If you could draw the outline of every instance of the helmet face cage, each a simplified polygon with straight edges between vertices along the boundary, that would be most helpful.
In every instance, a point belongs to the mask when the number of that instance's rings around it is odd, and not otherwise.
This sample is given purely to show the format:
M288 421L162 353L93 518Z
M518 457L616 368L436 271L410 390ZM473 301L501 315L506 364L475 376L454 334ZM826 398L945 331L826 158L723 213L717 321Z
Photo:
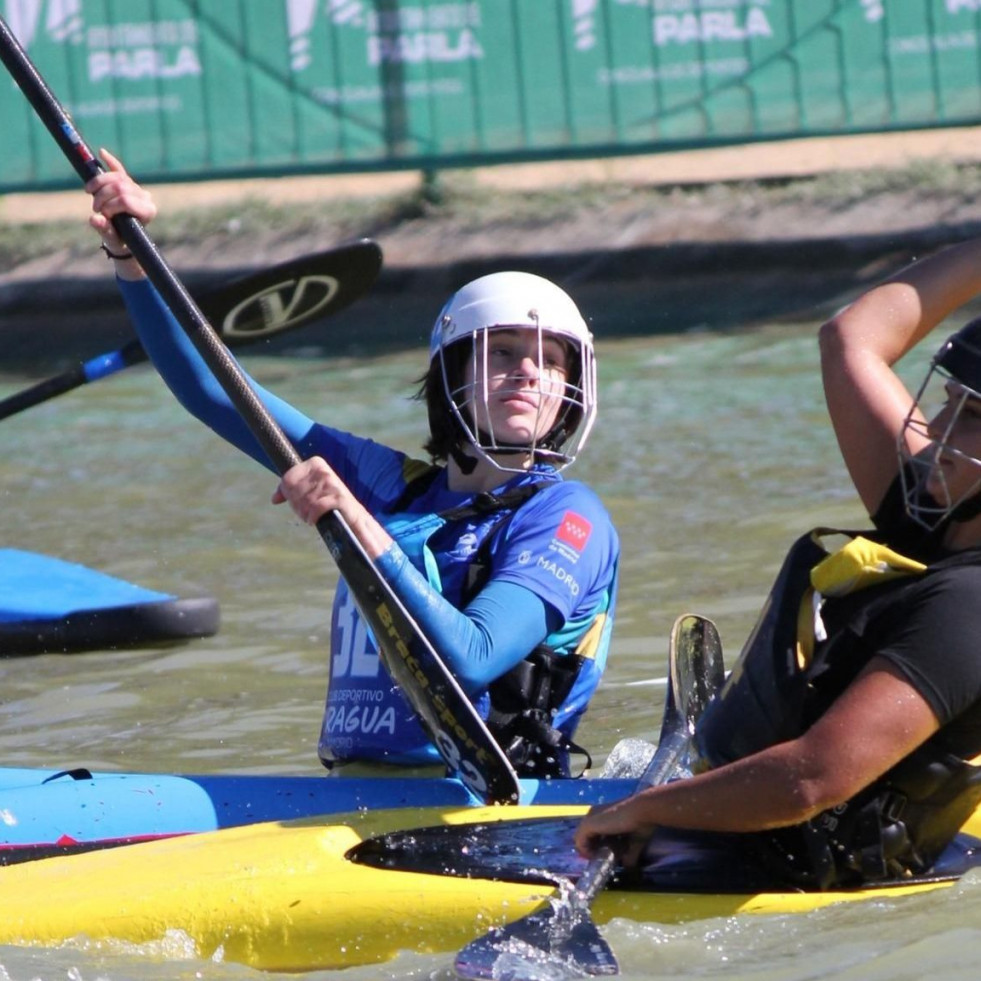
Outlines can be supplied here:
M548 462L560 470L574 462L592 427L596 412L596 367L591 343L549 331L537 325L525 325L485 327L473 331L470 338L470 381L466 381L466 373L450 370L444 348L440 348L440 360L447 403L466 439L480 457L505 472L524 472L524 465L509 466L501 457L516 454L531 454L536 462ZM518 445L501 442L489 424L490 371L488 361L492 332L512 329L530 329L536 332L536 358L539 381L538 409L531 439ZM568 350L568 374L559 387L552 378L554 370L546 364L544 344L546 336L559 337Z
M460 434L479 456L505 472L525 472L529 453L535 462L548 462L560 470L572 463L585 443L596 417L596 368L591 334L571 297L547 279L521 272L503 272L486 275L464 286L446 303L433 329L430 345L431 362L439 361L446 410L452 414ZM490 426L488 396L492 374L488 359L494 330L535 330L539 387L538 416L528 440L519 445L503 444ZM546 364L546 339L560 340L567 348L567 371L562 387L554 385L554 368ZM510 466L504 458L519 454L526 458Z
M981 394L956 378L942 363L949 343L933 361L906 418L898 439L898 449L903 496L907 513L912 520L931 532L951 518L956 519L958 509L981 492L981 459L973 457L952 445L950 439L956 424L968 401L981 401ZM966 488L955 495L949 487L941 460L955 459L977 467L978 478ZM910 451L909 435L928 441L928 445L915 454ZM941 410L945 411L943 429L938 431L935 424Z

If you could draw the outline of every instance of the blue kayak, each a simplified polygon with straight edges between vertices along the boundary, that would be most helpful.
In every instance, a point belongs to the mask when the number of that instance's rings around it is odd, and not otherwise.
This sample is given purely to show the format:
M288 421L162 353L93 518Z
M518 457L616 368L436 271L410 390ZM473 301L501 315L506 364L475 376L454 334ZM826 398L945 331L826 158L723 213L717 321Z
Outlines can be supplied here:
M460 781L450 777L368 776L183 775L95 772L82 768L62 771L0 767L0 865L152 839L297 818L407 808L473 807L480 803ZM590 805L625 797L637 784L630 779L573 778L521 781L521 803L540 805Z
M67 653L98 649L116 649L209 636L217 632L219 621L218 602L212 597L183 598L141 587L84 566L46 555L13 549L0 549L0 657L54 652Z
M404 951L425 954L459 951L456 962L473 978L561 978L584 975L562 955L547 959L536 948L557 954L603 952L603 938L569 899L569 880L582 874L584 863L572 846L572 834L583 807L484 807L380 810L362 814L263 823L0 867L0 944L99 952L107 957L118 951L174 967L174 976L214 976L213 965L243 964L257 970L297 973L385 963ZM714 919L708 930L731 929L735 915L769 914L778 931L786 913L807 913L828 905L870 900L867 930L894 916L911 918L927 899L904 914L898 905L902 898L951 887L979 862L978 816L974 814L928 875L847 889L807 892L787 885L759 868L751 880L736 880L731 870L746 866L737 852L680 841L640 877L623 875L600 893L590 910L594 923L662 924ZM511 924L500 943L487 930ZM590 968L610 963L597 957L586 962ZM367 968L358 977L381 976Z

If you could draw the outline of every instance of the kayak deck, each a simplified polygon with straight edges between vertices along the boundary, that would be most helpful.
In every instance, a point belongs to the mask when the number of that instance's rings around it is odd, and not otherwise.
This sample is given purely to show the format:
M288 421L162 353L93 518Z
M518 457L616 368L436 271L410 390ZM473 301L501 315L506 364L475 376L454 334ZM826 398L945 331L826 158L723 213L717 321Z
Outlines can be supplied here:
M179 641L216 634L220 618L218 602L210 596L183 598L145 588L77 564L41 554L6 548L0 550L0 656L18 656L42 653L69 653L98 649L127 648L145 644Z
M202 959L217 955L264 970L305 971L383 962L403 950L429 953L454 951L494 926L525 916L556 893L552 886L536 881L496 881L374 867L350 861L346 854L369 837L420 826L486 824L529 818L573 818L587 808L540 806L393 811L261 824L0 868L0 944L58 945L78 938L107 943L152 944L171 931L181 931ZM803 912L838 902L897 897L951 885L955 878L843 892L812 893L696 894L614 889L603 892L593 907L598 924L617 916L644 922L672 922L745 913Z
M0 823L0 865L139 840L210 831L254 823L398 808L463 808L478 803L460 781L449 777L425 777L404 775L352 776L210 775L181 775L101 772L78 768L57 771L25 768L0 768L0 801L5 819ZM620 799L631 792L635 782L627 779L582 778L520 781L521 804L592 805Z

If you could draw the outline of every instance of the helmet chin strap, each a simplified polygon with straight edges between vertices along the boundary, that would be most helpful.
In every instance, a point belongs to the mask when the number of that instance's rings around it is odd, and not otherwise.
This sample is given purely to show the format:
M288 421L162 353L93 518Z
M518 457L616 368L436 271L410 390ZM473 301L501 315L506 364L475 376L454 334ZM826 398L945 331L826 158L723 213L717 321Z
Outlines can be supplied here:
M965 523L981 515L981 489L972 496L964 500L953 509L949 517L949 521L953 523Z
M470 449L473 445L469 438L455 444L451 452L451 456L460 468L463 475L469 475L474 471L482 455L487 457L512 455L516 453L522 453L533 454L533 446L510 446L494 447L490 446L494 441L492 436L483 430L478 429L476 433L477 445L479 449L476 456L471 456L464 448Z
M455 444L451 450L451 456L465 476L470 475L476 468L478 461L477 457L465 454L459 444Z
M463 474L468 475L474 471L479 461L479 457L467 454L461 445L457 443L451 451L451 455ZM513 455L517 453L533 454L531 447L507 446L508 447L483 448L482 453L488 457Z
M494 445L495 439L492 435L483 430L478 430L476 435L480 452L490 458L512 456L518 454L524 454L534 458L537 443L532 438L526 445L510 444Z

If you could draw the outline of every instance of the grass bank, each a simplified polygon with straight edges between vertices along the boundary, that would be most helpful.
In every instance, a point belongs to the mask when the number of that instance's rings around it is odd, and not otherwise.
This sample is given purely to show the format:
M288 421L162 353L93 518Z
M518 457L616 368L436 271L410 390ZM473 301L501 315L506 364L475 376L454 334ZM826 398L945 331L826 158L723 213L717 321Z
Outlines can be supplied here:
M787 225L789 215L797 215L800 234L813 235L859 210L853 233L865 234L900 224L915 211L921 223L981 221L981 165L922 159L900 168L838 170L814 176L702 183L641 186L619 182L570 184L530 190L511 190L482 184L466 171L445 172L405 192L357 199L336 197L277 204L255 196L163 211L153 226L154 241L166 248L248 240L274 230L279 239L325 238L333 241L366 235L383 241L411 236L420 259L439 262L439 255L419 255L418 242L453 259L460 253L454 242L476 237L505 239L544 234L561 249L564 228L570 245L605 247L603 238L633 222L636 238L652 240L672 233L676 239L710 222L716 238L739 235L760 238ZM7 202L0 197L0 269L8 270L56 251L69 256L92 254L92 235L80 220L22 221L4 211ZM596 243L583 242L583 229L596 228Z

